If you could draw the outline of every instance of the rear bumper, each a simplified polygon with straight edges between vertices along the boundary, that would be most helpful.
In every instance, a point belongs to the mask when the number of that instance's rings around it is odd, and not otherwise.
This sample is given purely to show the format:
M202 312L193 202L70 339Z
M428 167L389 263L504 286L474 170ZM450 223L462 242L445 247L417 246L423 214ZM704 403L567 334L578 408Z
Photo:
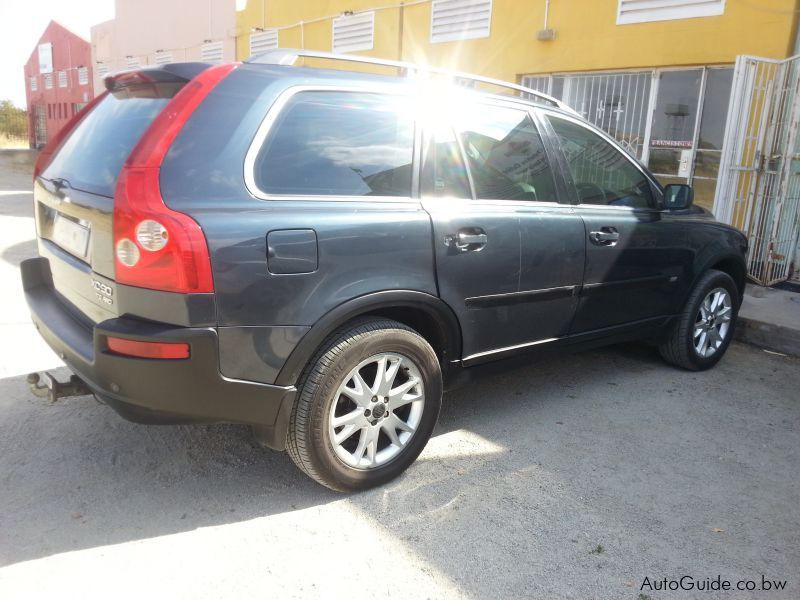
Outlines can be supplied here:
M23 286L34 324L47 343L90 388L127 420L145 423L229 422L256 425L261 441L272 448L283 449L289 418L296 393L294 386L279 386L227 378L219 372L217 329L206 327L177 327L122 317L92 324L70 310L54 290L48 260L36 257L21 263ZM183 360L156 360L126 357L110 353L105 346L108 335L147 341L181 342L190 344L190 358Z

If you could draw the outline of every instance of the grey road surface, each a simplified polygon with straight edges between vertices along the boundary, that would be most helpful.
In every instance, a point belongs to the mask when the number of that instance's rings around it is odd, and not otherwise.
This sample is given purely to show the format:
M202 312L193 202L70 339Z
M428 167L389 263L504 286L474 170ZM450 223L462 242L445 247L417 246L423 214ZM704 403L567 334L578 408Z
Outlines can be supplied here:
M18 279L18 261L34 253L29 173L0 165L0 398L0 598L376 598L800 598L800 362L736 343L714 371L683 373L664 364L649 346L633 345L545 360L446 396L438 428L420 460L401 478L382 488L348 497L330 492L300 474L285 455L257 448L245 426L146 427L128 423L89 397L49 404L28 394L23 375L39 368L66 371L30 326ZM785 591L710 593L653 591L641 583L684 576L738 580L789 580Z

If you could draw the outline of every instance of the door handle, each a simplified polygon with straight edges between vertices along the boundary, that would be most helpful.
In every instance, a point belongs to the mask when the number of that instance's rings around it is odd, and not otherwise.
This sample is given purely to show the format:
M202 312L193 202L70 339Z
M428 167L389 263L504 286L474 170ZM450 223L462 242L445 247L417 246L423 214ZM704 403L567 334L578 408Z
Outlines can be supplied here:
M619 232L613 227L603 227L598 231L590 231L589 237L593 244L604 246L615 246L619 239Z
M444 240L445 245L449 247L454 247L463 252L470 251L478 251L488 244L488 237L484 231L476 228L468 230L462 230L455 234L451 234L445 235Z

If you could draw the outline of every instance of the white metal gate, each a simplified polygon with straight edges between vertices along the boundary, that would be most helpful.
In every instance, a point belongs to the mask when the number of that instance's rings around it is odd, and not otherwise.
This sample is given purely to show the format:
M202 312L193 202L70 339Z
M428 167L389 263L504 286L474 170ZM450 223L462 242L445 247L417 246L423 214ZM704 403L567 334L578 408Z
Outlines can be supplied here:
M800 137L797 132L800 121L800 55L784 60L775 60L746 56L738 56L735 68L714 207L716 217L741 229L747 234L749 242L748 273L750 278L763 285L771 285L790 278L800 225Z

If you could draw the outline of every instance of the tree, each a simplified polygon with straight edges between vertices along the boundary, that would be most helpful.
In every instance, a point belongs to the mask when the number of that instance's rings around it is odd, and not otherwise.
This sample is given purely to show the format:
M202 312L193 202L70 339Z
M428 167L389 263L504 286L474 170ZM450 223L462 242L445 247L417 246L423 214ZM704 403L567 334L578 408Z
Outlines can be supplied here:
M28 122L27 111L16 107L11 101L7 100L0 100L0 136L14 138L27 139L28 133Z

